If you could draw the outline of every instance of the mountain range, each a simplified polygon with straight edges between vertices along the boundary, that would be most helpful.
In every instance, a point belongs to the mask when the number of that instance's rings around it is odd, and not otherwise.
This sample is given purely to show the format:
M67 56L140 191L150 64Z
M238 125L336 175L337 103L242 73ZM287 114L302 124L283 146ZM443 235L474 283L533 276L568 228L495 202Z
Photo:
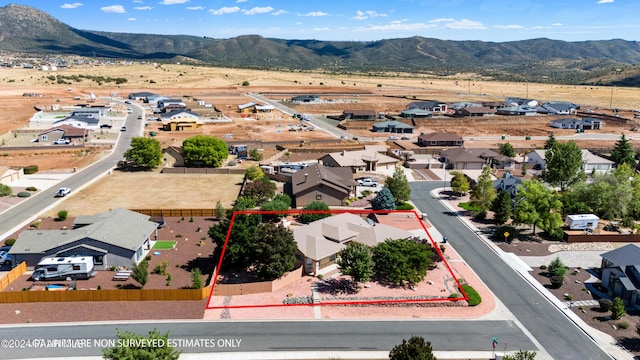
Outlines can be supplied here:
M182 35L161 35L106 32L76 29L35 8L22 5L10 4L0 8L0 51L36 55L72 55L120 59L188 62L214 66L265 69L294 70L320 70L334 72L380 73L401 72L441 75L464 73L500 80L631 86L640 86L640 45L639 41L611 40L568 42L543 38L510 42L448 41L416 36L408 38L388 39L368 42L348 41L289 40L250 35L221 39Z

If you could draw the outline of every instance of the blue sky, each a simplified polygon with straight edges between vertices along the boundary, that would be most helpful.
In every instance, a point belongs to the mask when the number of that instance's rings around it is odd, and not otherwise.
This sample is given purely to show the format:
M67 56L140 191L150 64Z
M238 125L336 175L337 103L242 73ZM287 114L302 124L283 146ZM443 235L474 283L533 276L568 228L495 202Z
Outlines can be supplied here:
M345 0L341 1L273 0L77 0L66 1L52 0L17 0L13 1L0 1L0 5L15 3L32 6L50 14L66 24L79 29L134 33L181 34L222 38L253 34L276 38L289 39L344 40L365 41L416 36L431 37L446 40L476 40L497 42L538 38L546 38L570 41L620 39L640 41L640 0L514 0L508 1L486 0Z

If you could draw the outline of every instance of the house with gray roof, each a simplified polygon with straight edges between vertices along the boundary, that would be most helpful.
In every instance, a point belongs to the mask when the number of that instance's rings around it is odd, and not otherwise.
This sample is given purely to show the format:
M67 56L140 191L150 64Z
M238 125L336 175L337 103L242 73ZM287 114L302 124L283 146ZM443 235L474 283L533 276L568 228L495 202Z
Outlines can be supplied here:
M640 289L640 246L633 244L629 244L617 249L601 254L602 259L601 264L601 285L607 289L608 294L611 298L615 297L619 297L629 306L640 308L640 296L638 296Z
M529 116L534 116L538 114L537 106L521 105L511 106L496 109L496 115Z
M496 191L506 191L510 194L512 198L516 195L518 188L523 182L523 178L512 176L508 171L504 174L503 178L497 179L493 181L493 186Z
M614 162L592 153L586 149L581 149L582 155L582 161L581 168L587 175L593 172L600 173L608 172L613 170ZM538 149L530 152L525 155L526 162L528 166L532 166L534 170L546 170L546 150L542 149Z
M602 129L604 122L603 120L592 118L584 118L580 119L572 118L564 118L550 121L550 126L555 128L568 129L594 130Z
M156 94L149 92L138 92L134 93L130 93L128 96L128 99L133 100L147 102L149 102L147 98L156 96Z
M95 117L91 115L74 115L76 114L70 116L53 122L53 126L69 125L78 128L94 130L99 130L99 118Z
M350 168L346 167L327 167L320 164L314 164L295 172L291 176L291 193L294 207L303 207L314 201L321 201L330 206L346 206L346 201L355 191L357 184L353 179L353 174Z
M324 268L336 263L339 252L345 248L347 244L353 241L360 242L372 247L388 239L400 239L412 237L412 233L384 224L370 222L356 214L343 213L315 221L307 225L294 228L293 233L298 249L298 257L303 258L305 273L314 275Z
M376 119L376 114L375 110L344 110L342 116L343 119L354 120L372 121Z
M299 96L292 97L289 101L296 103L311 103L318 102L319 100L319 96L317 95L297 95Z
M410 125L394 120L390 120L392 121L387 121L377 122L372 125L372 131L375 132L404 133L413 133L414 128Z
M464 141L462 137L458 135L450 133L440 132L435 133L423 134L418 137L418 145L425 147L431 146L438 147L450 147L454 146L458 147L464 145Z
M495 114L495 110L488 107L466 107L455 110L453 117L479 117L493 115Z
M433 116L433 112L428 110L425 110L417 108L413 108L411 109L405 110L401 112L400 117L404 118L415 119L421 119L432 118Z
M568 102L547 102L540 106L550 115L567 115L574 114L579 107L575 104Z
M92 256L97 270L103 270L113 266L129 268L143 260L150 250L152 243L152 236L157 239L157 231L158 223L151 221L149 216L121 208L91 216L80 216L75 219L71 229L59 230L26 230L21 233L9 252L14 258L16 264L24 261L29 266L35 266L44 257Z
M426 101L418 101L409 103L406 108L407 110L416 109L420 109L429 111L434 112L442 113L447 111L447 104L439 101L433 100Z

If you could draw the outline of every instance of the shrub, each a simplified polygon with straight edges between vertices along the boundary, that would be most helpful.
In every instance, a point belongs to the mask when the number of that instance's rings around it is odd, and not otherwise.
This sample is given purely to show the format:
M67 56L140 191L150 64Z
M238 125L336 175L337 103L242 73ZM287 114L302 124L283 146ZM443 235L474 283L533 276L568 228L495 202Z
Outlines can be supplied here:
M33 186L30 186L25 189L27 191L38 191L38 189L37 188Z
M619 319L626 314L625 306L623 301L620 297L615 297L613 300L613 304L611 310L611 318L615 320Z
M247 81L243 81L242 86L248 86L251 84Z
M318 274L316 277L320 280L322 280L324 277L324 275L322 274Z
M551 275L556 276L564 277L567 271L567 267L565 265L560 259L561 258L557 257L548 265L548 270Z
M478 212L474 215L474 219L477 220L485 220L487 215L487 212L483 210L483 211Z
M570 301L573 300L573 296L569 294L568 294L565 296L566 300Z
M181 238L184 236L181 234L176 234L175 237L177 238Z
M469 306L475 306L481 303L481 298L477 291L471 286L469 285L461 285L462 288L467 295L468 296L468 300L467 301Z
M68 213L68 211L66 210L60 210L57 214L58 218L56 218L60 221L63 221L67 219Z
M13 191L11 187L5 184L0 184L0 197L8 196L12 194Z
M541 271L542 270L546 270L547 268L547 266L543 264L543 265L540 266Z
M41 225L42 224L41 221L36 221L31 224L32 229L33 228L38 229Z
M17 197L26 198L26 197L30 197L31 195L31 193L24 191L17 193Z
M617 324L618 328L623 329L628 329L629 327L629 323L626 321L622 321Z
M164 261L156 265L152 271L152 274L164 275L168 275L167 274L166 270L169 264L167 261Z
M150 261L152 259L151 255L147 255L146 257L145 255L145 260L148 261Z
M4 245L9 246L13 246L15 244L16 240L15 238L11 238L7 239L4 243Z
M517 238L519 234L519 232L515 227L511 226L500 226L495 230L493 235L494 239L501 241L505 241L510 244L513 240Z
M560 288L563 284L564 278L563 276L552 276L550 279L551 287L555 289L556 289Z
M37 172L38 172L38 166L36 165L29 165L23 169L24 174L33 174Z
M403 202L402 203L397 206L396 205L396 210L413 210L414 208L414 206L409 203Z
M203 282L201 276L201 272L199 268L195 268L191 271L192 287L194 289L200 289L204 287Z
M602 312L608 312L612 310L613 304L612 300L608 299L599 299L598 304L599 302L599 307Z

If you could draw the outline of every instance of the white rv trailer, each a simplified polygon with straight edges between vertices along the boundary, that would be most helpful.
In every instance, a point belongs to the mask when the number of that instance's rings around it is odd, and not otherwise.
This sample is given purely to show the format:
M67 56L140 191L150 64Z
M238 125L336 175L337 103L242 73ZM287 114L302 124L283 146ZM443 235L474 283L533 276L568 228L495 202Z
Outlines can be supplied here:
M49 257L41 259L39 263L37 264L31 278L35 281L48 280L62 280L67 278L76 279L87 279L95 276L93 258L90 256L75 256L71 257Z

